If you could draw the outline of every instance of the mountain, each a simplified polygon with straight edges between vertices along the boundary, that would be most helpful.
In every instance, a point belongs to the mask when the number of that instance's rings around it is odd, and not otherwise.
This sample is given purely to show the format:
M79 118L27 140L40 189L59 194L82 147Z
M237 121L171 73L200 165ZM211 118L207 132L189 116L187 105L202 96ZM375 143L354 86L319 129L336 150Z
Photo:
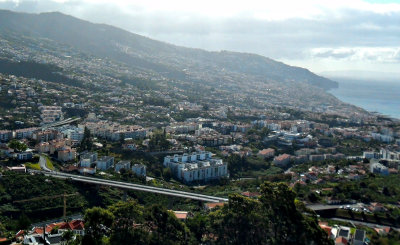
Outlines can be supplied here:
M77 79L84 83L96 83L97 81L137 83L137 79L168 81L168 86L180 86L183 90L189 87L195 90L217 88L225 91L228 97L233 93L242 93L251 98L255 104L265 103L265 105L285 105L312 108L321 105L336 105L342 103L325 91L338 86L336 82L317 75L306 69L290 66L259 55L225 51L213 52L197 49L181 47L147 38L106 24L96 24L57 12L37 14L31 14L0 10L0 59L7 60L8 69L21 71L20 61L35 62L57 66L49 73L56 73L73 80L73 84L78 84Z

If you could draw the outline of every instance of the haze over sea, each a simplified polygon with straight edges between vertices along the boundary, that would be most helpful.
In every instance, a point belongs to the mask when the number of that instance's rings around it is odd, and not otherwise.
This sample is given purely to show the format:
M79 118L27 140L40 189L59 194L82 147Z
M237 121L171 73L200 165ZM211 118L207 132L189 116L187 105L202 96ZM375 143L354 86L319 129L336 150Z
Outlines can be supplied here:
M329 92L338 98L343 101L360 107L371 112L377 112L381 114L400 119L400 79L380 81L350 79L348 78L331 78L339 83L339 88L330 90Z

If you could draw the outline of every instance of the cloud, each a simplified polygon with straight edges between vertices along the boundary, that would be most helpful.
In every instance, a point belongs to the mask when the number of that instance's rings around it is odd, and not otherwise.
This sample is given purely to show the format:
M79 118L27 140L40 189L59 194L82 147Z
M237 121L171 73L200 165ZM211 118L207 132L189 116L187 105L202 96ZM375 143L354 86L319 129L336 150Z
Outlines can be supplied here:
M364 61L384 63L397 63L400 59L400 47L375 48L373 47L359 47L355 48L317 48L310 51L310 57L316 57L328 59L345 59L351 61Z

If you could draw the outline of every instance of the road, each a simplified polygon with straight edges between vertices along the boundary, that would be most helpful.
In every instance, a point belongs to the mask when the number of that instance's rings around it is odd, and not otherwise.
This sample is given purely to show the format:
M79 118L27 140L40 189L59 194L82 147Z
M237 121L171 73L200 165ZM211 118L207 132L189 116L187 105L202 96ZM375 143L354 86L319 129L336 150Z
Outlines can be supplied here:
M142 191L159 194L196 200L215 203L220 202L226 202L229 200L226 198L205 195L194 193L182 191L144 185L129 183L120 181L116 181L101 179L100 178L88 177L80 175L68 174L55 171L46 171L30 170L30 172L44 174L48 176L76 181L93 184L108 186L129 190L135 190Z
M336 218L330 218L330 220L340 221L345 222L350 222L356 225L360 225L367 226L371 228L378 228L387 227L389 226L383 225L381 225L373 223L359 221L350 219ZM390 226L389 227L391 228L397 231L400 231L400 229L396 227Z
M76 121L80 120L81 118L77 117L79 118L72 119L74 118L69 118L62 121L56 122L50 124L42 125L41 127L42 129L46 129L48 128L60 126L65 124L69 124Z
M42 155L40 155L39 163L41 168L42 169L49 172L49 171L53 171L47 167L47 158Z

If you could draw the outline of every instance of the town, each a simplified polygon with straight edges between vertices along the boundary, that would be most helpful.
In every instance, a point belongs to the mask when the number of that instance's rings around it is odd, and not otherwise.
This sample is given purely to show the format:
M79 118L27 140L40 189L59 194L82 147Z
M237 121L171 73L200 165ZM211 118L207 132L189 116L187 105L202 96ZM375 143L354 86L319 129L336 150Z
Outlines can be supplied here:
M400 208L396 183L400 160L400 123L377 115L356 112L346 115L333 112L297 112L284 108L246 110L240 107L192 102L175 98L156 100L151 96L128 89L104 88L101 94L51 82L2 74L0 92L4 101L1 108L0 153L3 179L9 174L33 174L37 171L54 171L173 188L200 193L226 196L235 193L257 199L260 195L257 183L261 180L285 182L308 207L325 206L324 210L314 209L321 216L320 225L337 244L362 244L376 236L388 234L393 227L397 227ZM12 238L27 244L43 239L43 233L50 234L44 238L51 244L59 244L66 230L72 231L74 236L83 236L85 224L81 218L45 224L45 228L38 226L19 232ZM191 205L171 205L177 218L184 221L198 210ZM204 204L205 211L223 206L225 202ZM5 206L1 212L9 212ZM70 207L67 213L74 214ZM219 186L224 188L223 192L219 191ZM7 203L0 198L2 204Z

